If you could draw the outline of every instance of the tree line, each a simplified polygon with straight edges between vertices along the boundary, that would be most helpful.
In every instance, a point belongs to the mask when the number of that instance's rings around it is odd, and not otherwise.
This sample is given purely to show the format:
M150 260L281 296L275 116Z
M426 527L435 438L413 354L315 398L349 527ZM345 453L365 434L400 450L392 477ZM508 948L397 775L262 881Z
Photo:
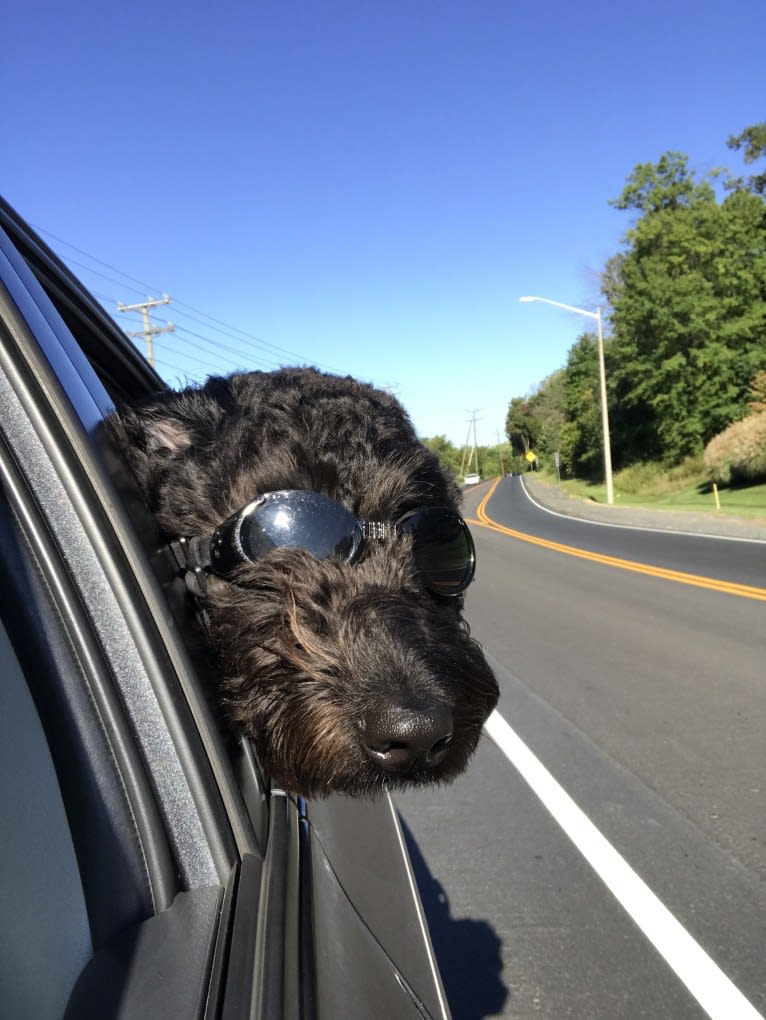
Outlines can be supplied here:
M465 473L477 470L482 478L490 478L512 471L518 471L527 466L509 442L500 442L491 446L477 446L474 460L472 456L469 464L467 460L467 449L455 446L444 434L422 440L427 447L437 454L442 465L461 482Z
M612 206L636 217L624 236L624 247L608 261L601 275L607 333L604 344L613 463L616 470L644 460L672 466L703 452L712 440L749 415L757 415L766 365L766 172L737 176L722 168L698 178L682 152L669 151L655 163L638 163ZM595 335L585 331L570 348L565 365L542 381L532 393L510 399L505 430L514 458L531 449L543 456L558 452L562 471L577 477L601 477L603 458L597 343ZM751 126L727 140L729 148L742 153L747 166L766 156L766 122Z

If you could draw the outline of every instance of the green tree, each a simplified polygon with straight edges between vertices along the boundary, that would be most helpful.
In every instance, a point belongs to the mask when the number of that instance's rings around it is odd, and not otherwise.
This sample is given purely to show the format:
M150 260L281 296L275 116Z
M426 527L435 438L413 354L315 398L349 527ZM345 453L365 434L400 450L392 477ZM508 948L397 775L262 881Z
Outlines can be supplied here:
M744 149L743 156L744 162L749 165L766 156L766 121L745 128L739 135L731 135L727 141L728 147L734 150ZM755 193L763 195L766 191L766 172L752 175L746 179L742 178L732 179L727 186L731 188L748 188Z
M486 447L480 447L478 451L482 478L492 478L504 473L508 470L509 456L507 444L502 444Z
M541 424L536 415L532 400L528 397L514 397L510 402L507 414L505 427L507 438L515 450L525 452L536 447L541 428Z
M587 477L596 476L601 469L603 454L597 341L594 334L583 333L569 351L563 375L563 387L565 419L560 432L560 452L562 465L567 473Z
M758 413L766 411L766 371L762 370L757 372L752 381L748 393L749 400L747 405L751 413Z
M627 247L610 280L614 337L610 346L610 384L616 400L615 444L618 461L647 457L674 462L702 450L707 442L742 414L748 386L756 371L766 366L766 221L763 198L749 191L736 190L719 203L710 182L696 183L680 153L667 153L655 167L643 163L632 173L622 194L612 203L619 209L637 209L643 214L626 236Z
M621 194L609 203L618 209L625 210L635 209L645 215L662 211L689 207L701 201L705 202L714 198L712 186L707 182L697 184L688 168L688 157L680 152L670 151L660 157L656 164L639 163L629 176Z
M560 369L547 377L541 382L536 393L531 397L529 402L538 425L536 441L536 452L542 455L551 454L559 449L561 441L561 430L566 419L565 400L565 371Z

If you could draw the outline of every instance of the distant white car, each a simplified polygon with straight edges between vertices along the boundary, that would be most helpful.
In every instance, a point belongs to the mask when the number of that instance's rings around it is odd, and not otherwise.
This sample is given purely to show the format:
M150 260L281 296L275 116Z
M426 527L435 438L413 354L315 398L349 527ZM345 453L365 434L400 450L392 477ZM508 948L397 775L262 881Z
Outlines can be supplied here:
M464 475L464 484L467 485L478 484L481 480L481 476L477 473L472 473Z

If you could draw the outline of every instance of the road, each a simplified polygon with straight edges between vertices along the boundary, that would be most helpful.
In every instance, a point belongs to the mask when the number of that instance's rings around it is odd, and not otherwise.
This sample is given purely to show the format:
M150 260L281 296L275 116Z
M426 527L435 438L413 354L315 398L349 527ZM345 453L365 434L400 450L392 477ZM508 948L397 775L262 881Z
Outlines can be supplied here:
M766 544L605 527L550 514L530 502L519 478L503 480L491 494L486 484L467 494L465 511L477 545L478 571L466 601L466 616L497 671L502 695L490 737L486 735L468 772L450 787L397 796L454 1020L489 1017L600 1020L645 1018L749 1020L766 1013L766 797Z

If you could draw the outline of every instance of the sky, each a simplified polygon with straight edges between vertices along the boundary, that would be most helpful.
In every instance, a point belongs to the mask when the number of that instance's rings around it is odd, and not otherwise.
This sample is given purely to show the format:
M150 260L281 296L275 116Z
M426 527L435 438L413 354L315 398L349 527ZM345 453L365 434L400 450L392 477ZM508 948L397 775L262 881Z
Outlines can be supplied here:
M141 330L140 316L117 312L117 306L170 295L171 303L152 310L152 323L177 327L155 338L156 368L173 386L238 369L272 369L285 364L310 364L391 389L406 407L420 436L443 435L463 447L473 417L480 446L503 440L507 406L565 363L568 350L593 320L540 303L519 303L520 295L537 295L592 311L600 302L599 272L623 244L631 214L610 207L636 163L654 162L667 150L682 151L700 175L722 165L741 172L742 157L725 146L728 137L765 118L765 0L636 0L632 3L547 0L251 0L109 3L12 2L4 8L0 98L0 191L80 278L126 331Z

